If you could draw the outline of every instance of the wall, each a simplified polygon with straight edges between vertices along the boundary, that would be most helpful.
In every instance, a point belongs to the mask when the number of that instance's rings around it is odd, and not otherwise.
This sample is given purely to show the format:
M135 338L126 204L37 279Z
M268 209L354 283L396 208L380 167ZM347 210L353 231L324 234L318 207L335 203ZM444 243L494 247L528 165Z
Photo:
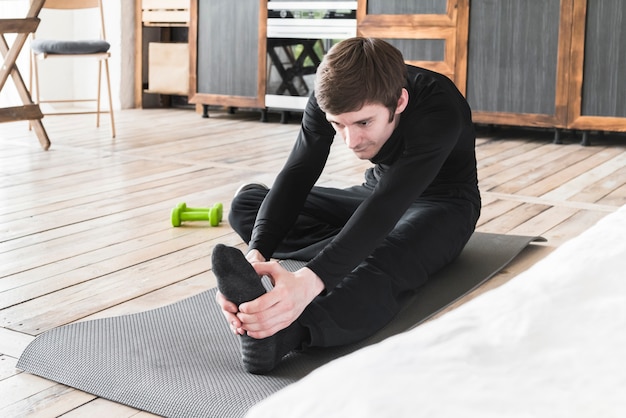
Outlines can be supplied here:
M116 109L133 107L134 101L134 23L135 3L127 0L104 0L104 5L107 39L111 44L111 58L109 62L111 78L113 105ZM76 58L72 60L53 60L39 61L40 69L40 85L42 96L50 99L66 97L80 98L89 95L96 96L97 64L90 60ZM40 14L41 21L37 33L38 38L72 39L78 34L88 33L91 38L98 38L98 16L90 11L78 11L71 13L44 9ZM2 0L0 4L0 15L8 17L24 17L29 3L23 0ZM0 106L16 106L21 104L10 79L0 98ZM18 61L19 68L27 85L29 76L28 45L25 45ZM105 104L107 100L106 93L102 93ZM11 43L14 37L9 37L8 42Z

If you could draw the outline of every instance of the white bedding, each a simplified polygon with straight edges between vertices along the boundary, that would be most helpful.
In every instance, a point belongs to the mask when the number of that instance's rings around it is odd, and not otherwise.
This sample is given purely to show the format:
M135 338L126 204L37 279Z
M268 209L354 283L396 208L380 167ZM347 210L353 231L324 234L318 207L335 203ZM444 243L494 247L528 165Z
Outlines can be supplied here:
M566 243L528 270L504 285L479 297L435 320L325 365L297 383L283 389L251 409L247 418L343 417L551 417L626 417L626 206L604 218L578 237Z

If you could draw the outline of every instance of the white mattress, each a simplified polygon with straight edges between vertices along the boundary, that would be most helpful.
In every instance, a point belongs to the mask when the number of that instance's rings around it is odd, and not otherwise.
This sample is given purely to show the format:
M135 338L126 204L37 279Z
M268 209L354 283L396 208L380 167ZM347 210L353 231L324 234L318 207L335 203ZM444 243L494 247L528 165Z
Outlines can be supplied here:
M477 298L438 319L332 362L263 401L249 411L248 418L311 417L499 417L626 417L626 205L576 238L566 243L528 270L504 285Z

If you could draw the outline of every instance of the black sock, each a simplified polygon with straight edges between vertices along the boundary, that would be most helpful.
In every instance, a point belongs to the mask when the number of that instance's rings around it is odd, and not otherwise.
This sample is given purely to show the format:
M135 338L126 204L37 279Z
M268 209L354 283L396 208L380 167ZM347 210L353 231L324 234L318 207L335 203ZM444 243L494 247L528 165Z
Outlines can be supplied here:
M275 368L285 355L296 349L299 349L306 340L308 336L308 331L296 321L286 328L271 336L263 339L255 339L247 335L241 336L240 343L242 361L246 371L253 374L266 374Z
M212 254L212 267L217 280L219 291L230 301L238 306L243 303L257 298L266 292L258 275L241 251L236 248L226 246L222 244L216 244ZM308 331L296 321L288 327L269 337L262 339L256 339L246 335L240 336L240 345L242 361L246 371L255 374L264 374L274 369L283 357L294 349L300 348L308 335Z
M217 244L214 249L212 255L212 265L213 271L216 277L219 291L230 301L238 306L243 303L257 298L265 293L266 291L257 273L239 249L221 244Z

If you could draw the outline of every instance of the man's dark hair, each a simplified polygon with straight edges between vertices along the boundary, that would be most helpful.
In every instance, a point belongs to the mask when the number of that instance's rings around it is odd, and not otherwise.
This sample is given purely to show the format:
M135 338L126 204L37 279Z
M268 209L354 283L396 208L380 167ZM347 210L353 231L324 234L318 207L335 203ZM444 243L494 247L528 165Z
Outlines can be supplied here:
M367 104L381 104L388 108L392 119L403 88L406 84L407 71L402 54L398 49L383 40L374 38L355 37L344 40L333 46L325 56L316 73L315 96L320 107L324 112L335 114L357 111Z

